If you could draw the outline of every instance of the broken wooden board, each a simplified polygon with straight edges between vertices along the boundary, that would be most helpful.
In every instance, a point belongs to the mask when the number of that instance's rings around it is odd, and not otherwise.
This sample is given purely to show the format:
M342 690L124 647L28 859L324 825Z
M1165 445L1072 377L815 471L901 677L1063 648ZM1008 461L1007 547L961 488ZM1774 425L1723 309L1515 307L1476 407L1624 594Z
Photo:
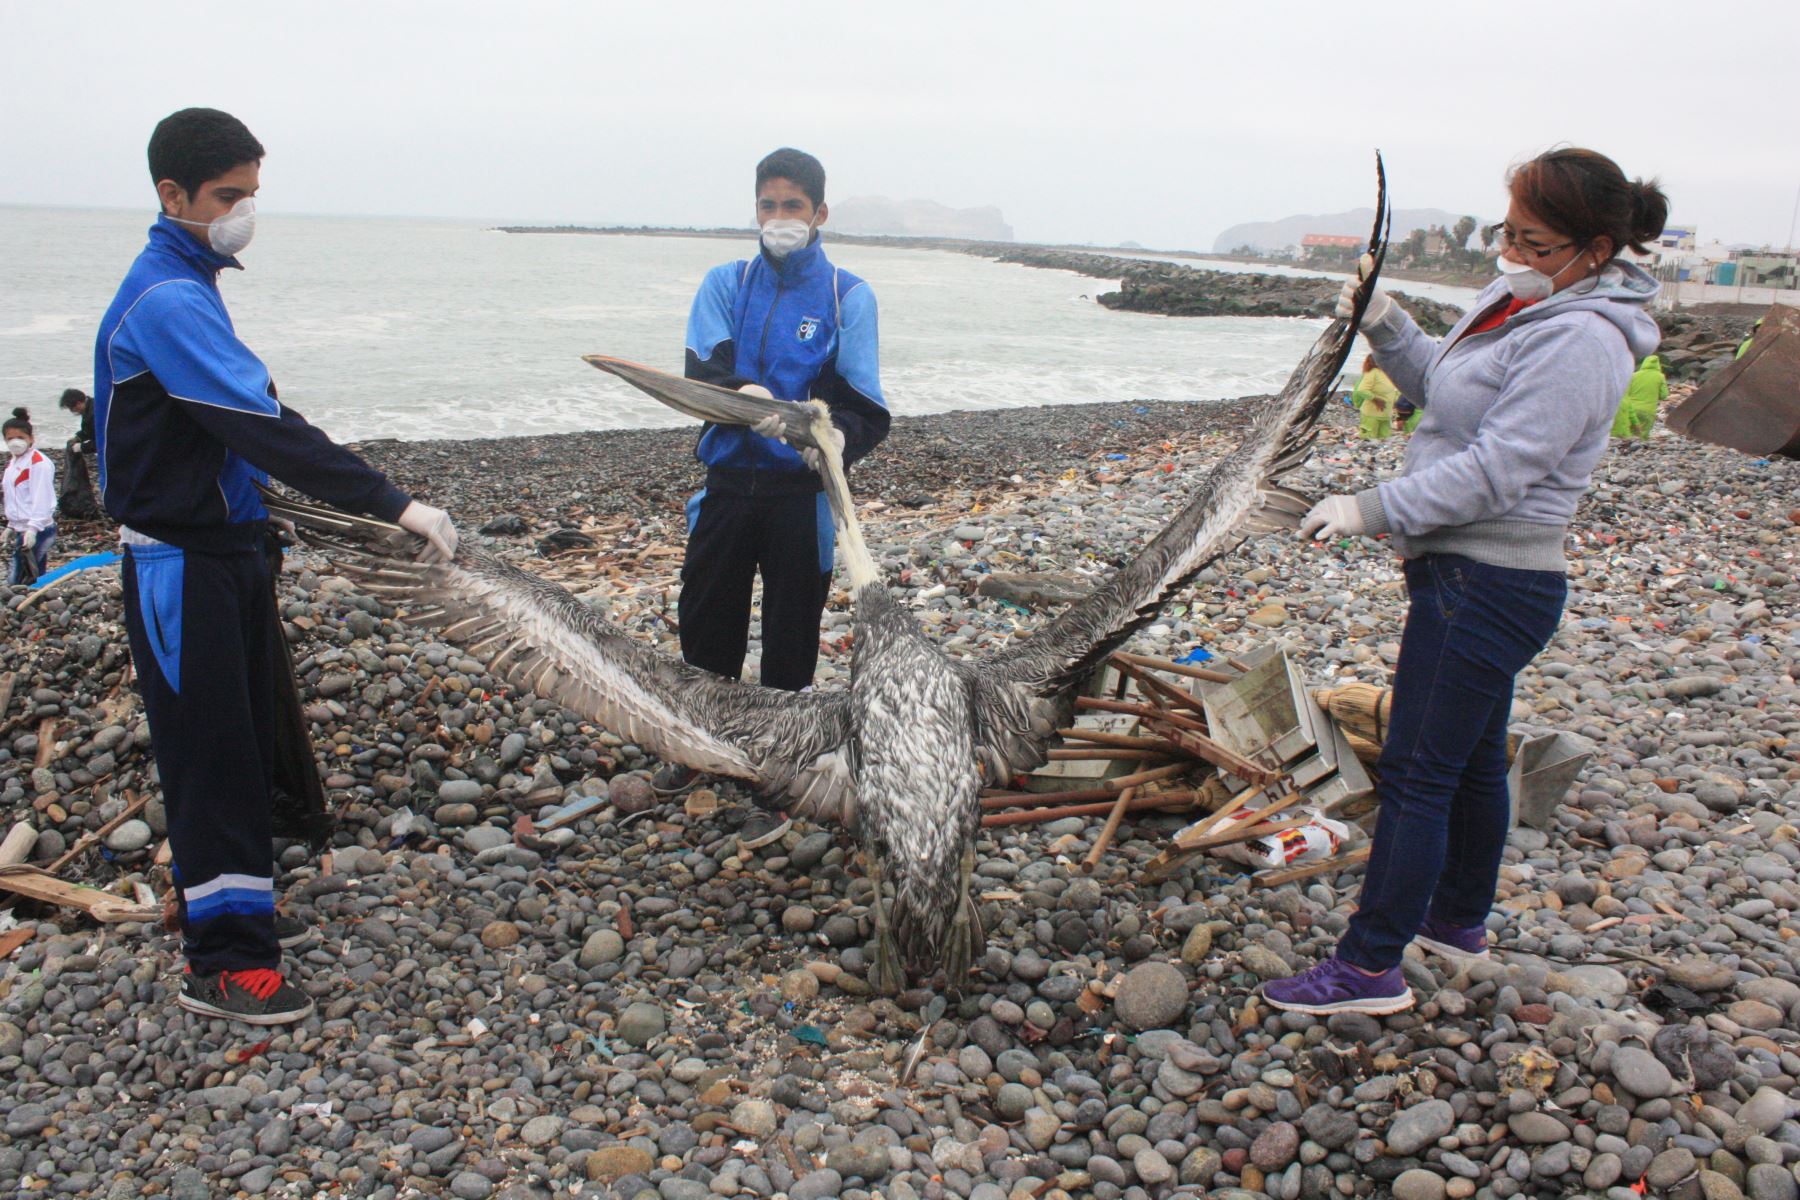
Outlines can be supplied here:
M0 934L0 961L8 957L32 938L36 931L28 928L12 929Z
M140 905L99 889L68 882L38 868L20 865L0 868L0 889L28 899L81 910L102 923L156 922L161 918L159 907Z
M1252 885L1259 887L1274 887L1365 863L1371 855L1373 844L1365 844L1359 847L1325 858L1297 865L1270 869L1256 872L1251 876Z

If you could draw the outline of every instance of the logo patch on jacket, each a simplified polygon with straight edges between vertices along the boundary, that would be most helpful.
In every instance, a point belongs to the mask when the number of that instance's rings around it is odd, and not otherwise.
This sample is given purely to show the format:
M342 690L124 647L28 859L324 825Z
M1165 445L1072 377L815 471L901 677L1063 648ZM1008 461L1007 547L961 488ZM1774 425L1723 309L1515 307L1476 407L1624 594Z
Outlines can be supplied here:
M822 322L820 318L807 316L802 319L796 331L797 340L804 343L812 340L818 332Z

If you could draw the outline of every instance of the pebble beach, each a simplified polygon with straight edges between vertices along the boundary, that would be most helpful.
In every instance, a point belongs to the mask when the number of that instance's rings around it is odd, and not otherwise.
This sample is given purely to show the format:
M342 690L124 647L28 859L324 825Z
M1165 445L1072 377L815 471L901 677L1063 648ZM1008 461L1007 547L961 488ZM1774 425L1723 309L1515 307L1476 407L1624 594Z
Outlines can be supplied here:
M1581 735L1596 753L1547 828L1513 832L1492 917L1493 958L1465 965L1410 952L1403 968L1420 1004L1390 1019L1343 1014L1322 1025L1262 1007L1254 988L1328 955L1354 906L1356 869L1259 889L1235 865L1204 857L1157 886L1138 877L1184 818L1134 813L1093 872L1081 869L1102 817L983 830L977 872L989 948L963 986L870 994L871 893L854 842L803 823L761 848L739 845L751 799L729 782L668 802L648 791L655 760L579 716L512 688L357 590L314 550L289 553L280 588L283 615L337 832L325 853L279 842L278 898L316 932L287 962L319 1011L292 1029L255 1030L178 1011L178 941L155 923L98 925L76 911L19 903L5 920L33 935L0 963L0 1194L91 1197L542 1197L1030 1200L1567 1197L1796 1200L1800 1184L1800 465L1694 444L1659 428L1647 442L1613 445L1575 522L1568 608L1554 642L1519 679L1514 724ZM1055 611L979 590L992 573L1043 573L1077 589L1105 576L1157 531L1261 402L1082 404L907 418L851 478L870 548L890 587L952 654L980 655L1038 627ZM370 442L361 448L402 487L452 512L461 529L673 654L684 499L701 484L691 430L642 430L477 442ZM38 830L33 862L50 862L153 788L147 725L126 682L116 573L101 569L31 595L0 588L0 670L18 673L0 744L0 815ZM1264 534L1211 568L1128 647L1150 655L1237 654L1279 640L1313 685L1389 681L1405 611L1398 563L1381 540L1317 546ZM133 881L163 889L161 811L155 799L62 873L128 897ZM1342 492L1398 471L1404 442L1360 443L1351 410L1335 404L1300 486ZM850 615L841 591L826 612L820 687L848 678ZM590 795L606 799L569 827L541 832L518 821ZM107 530L65 526L62 554L107 548Z

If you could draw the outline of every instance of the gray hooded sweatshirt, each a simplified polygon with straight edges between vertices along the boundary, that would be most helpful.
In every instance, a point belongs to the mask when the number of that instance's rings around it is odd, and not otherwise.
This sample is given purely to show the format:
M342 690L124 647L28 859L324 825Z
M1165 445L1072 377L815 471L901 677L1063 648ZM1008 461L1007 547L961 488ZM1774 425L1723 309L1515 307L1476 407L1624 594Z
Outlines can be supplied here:
M1379 323L1363 325L1378 364L1425 414L1409 443L1402 476L1356 494L1368 534L1391 533L1396 551L1408 558L1431 553L1455 554L1498 566L1563 572L1565 531L1607 445L1612 422L1637 361L1657 348L1661 333L1646 311L1659 285L1637 267L1615 261L1592 282L1566 289L1515 314L1494 330L1464 337L1464 331L1511 298L1502 279L1489 285L1458 324L1441 340L1429 338L1396 303Z

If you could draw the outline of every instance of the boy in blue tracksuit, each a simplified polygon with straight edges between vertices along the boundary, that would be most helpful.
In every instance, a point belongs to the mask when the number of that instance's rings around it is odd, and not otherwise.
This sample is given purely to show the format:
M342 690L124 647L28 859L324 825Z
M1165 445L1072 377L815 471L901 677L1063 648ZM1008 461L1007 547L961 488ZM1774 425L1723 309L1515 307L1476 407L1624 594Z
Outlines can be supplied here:
M102 503L121 527L124 617L164 793L187 963L180 1004L193 1011L269 1026L298 1020L312 1011L312 1000L282 977L273 903L271 819L277 619L264 545L268 522L255 485L271 475L325 502L395 522L425 539L428 559L454 555L456 534L446 513L409 499L375 470L278 402L267 368L236 336L216 281L250 240L263 148L240 121L214 109L186 109L159 122L149 144L149 164L163 210L99 327L96 348L95 424Z
M716 266L704 279L692 307L686 337L687 376L790 401L823 400L843 438L846 466L865 455L886 437L890 421L879 383L876 302L868 284L827 260L816 231L827 219L824 169L813 156L785 147L770 154L756 168L756 201L761 243L757 257ZM695 452L707 468L705 488L688 503L689 532L679 605L681 645L687 662L733 679L741 674L746 654L753 579L762 575L763 685L797 691L811 684L816 666L820 618L831 582L834 531L819 476L797 450L743 426L707 426ZM658 777L658 790L674 791L692 780L692 773L674 767Z

